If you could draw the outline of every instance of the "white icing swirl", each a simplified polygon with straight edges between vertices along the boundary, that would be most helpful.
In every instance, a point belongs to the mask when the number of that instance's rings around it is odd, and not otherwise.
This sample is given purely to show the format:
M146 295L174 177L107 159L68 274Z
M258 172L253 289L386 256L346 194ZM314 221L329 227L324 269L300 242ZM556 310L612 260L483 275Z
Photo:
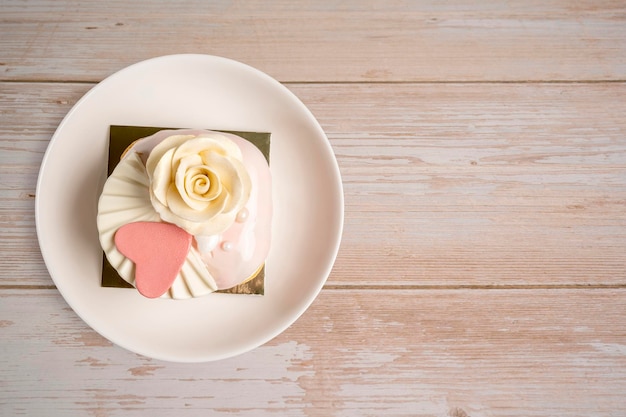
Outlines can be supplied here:
M251 180L242 160L241 148L226 136L214 132L210 134L192 135L173 135L160 142L151 152L146 162L146 170L150 180L150 199L154 208L163 220L177 225L193 235L212 235L224 232L235 222L238 213L246 204L251 194Z

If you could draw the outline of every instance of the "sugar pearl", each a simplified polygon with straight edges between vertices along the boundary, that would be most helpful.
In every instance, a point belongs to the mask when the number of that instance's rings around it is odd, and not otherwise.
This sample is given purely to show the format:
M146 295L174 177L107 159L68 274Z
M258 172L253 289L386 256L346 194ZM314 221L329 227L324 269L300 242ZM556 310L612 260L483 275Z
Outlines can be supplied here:
M236 221L240 223L241 223L245 222L248 218L249 216L249 212L246 208L242 208L238 213L236 217Z

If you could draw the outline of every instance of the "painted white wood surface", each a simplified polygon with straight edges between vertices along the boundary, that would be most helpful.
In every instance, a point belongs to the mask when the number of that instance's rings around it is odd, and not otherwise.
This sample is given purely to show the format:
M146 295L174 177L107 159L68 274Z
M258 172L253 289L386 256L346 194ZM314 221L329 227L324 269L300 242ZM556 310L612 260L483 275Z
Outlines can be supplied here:
M455 2L395 0L297 0L215 0L154 1L40 0L33 2L5 0L0 4L0 30L0 80L80 80L97 81L124 66L150 57L175 53L192 52L225 56L248 63L283 81L436 81L620 80L626 78L626 7L621 0L539 1L464 0Z
M549 2L317 1L128 2L3 0L0 7L0 415L53 416L269 416L626 416L626 167L626 6L620 1ZM138 356L115 346L92 330L67 306L50 279L38 249L34 221L35 182L44 151L59 122L75 102L98 81L126 65L152 56L186 52L218 54L246 62L283 81L316 115L333 144L344 180L346 211L344 239L334 270L316 302L291 328L266 345L238 357L214 363L191 365L166 363Z
M626 319L625 290L578 290L326 290L300 320L270 343L246 354L223 361L198 365L166 363L137 356L111 344L91 330L72 312L55 290L2 291L3 366L0 375L5 383L0 398L7 402L4 415L65 415L126 416L231 415L352 416L408 415L413 416L618 416L626 414L626 333L615 328Z

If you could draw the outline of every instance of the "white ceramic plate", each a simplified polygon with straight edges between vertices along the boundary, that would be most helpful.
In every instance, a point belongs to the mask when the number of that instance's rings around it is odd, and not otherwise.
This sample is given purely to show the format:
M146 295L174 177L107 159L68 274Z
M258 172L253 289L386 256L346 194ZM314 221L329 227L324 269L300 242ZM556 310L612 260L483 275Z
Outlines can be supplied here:
M168 361L195 362L215 360L240 354L267 342L290 326L311 304L327 279L337 254L343 225L343 192L338 165L325 134L309 110L285 87L264 73L241 63L219 57L203 55L171 55L144 61L126 68L102 81L84 96L66 116L53 136L42 163L37 187L36 220L40 247L50 275L66 301L87 324L112 342L139 354ZM272 132L270 161L273 183L274 220L272 244L266 271L266 294L262 296L214 294L191 300L146 299L131 289L101 288L100 283L102 254L96 228L96 207L106 176L108 129L111 124L263 131Z

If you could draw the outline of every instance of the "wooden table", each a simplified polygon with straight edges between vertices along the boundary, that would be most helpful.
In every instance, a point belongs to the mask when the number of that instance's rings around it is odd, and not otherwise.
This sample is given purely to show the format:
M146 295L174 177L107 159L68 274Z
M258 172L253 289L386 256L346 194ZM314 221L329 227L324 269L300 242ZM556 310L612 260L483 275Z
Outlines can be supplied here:
M160 2L138 1L3 0L0 6L0 414L4 416L398 416L626 416L626 6L623 1L467 1L456 4L436 1L202 1ZM333 271L314 305L284 333L262 347L228 360L194 365L160 362L120 349L92 330L69 308L53 284L39 253L34 220L36 180L43 154L59 122L79 98L103 78L128 65L150 57L185 52L221 55L250 64L281 81L311 109L325 130L338 159L345 190L345 225L342 245Z

